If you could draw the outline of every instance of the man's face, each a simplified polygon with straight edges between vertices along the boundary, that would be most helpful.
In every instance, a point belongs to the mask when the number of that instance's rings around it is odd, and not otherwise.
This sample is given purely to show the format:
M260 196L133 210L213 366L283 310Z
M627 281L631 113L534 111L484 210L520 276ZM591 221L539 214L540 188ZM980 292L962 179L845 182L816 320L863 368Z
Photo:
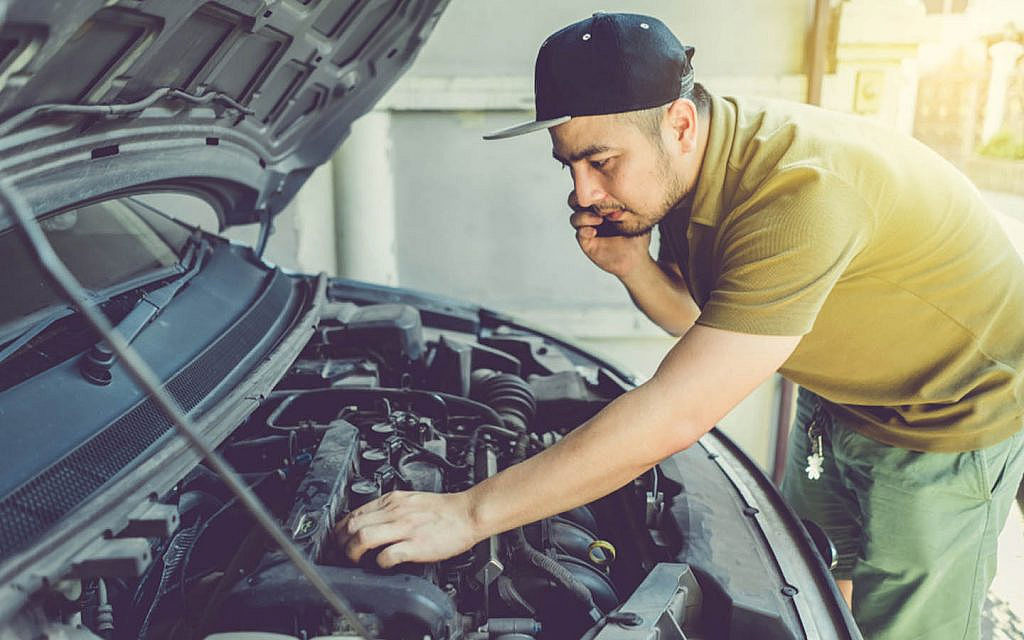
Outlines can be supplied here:
M620 236L638 236L649 232L687 193L695 181L688 173L686 159L672 143L671 131L666 130L657 138L625 118L614 115L576 117L550 129L554 158L570 169L574 185L568 204L575 209L590 208L617 226Z

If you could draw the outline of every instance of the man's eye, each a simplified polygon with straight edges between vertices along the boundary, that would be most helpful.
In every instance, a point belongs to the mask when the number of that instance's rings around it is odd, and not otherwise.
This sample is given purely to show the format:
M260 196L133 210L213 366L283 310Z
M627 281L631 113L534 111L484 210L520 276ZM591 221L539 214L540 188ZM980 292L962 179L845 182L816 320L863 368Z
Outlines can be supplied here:
M596 160L590 160L590 164L593 168L598 170L602 169L606 167L610 159Z

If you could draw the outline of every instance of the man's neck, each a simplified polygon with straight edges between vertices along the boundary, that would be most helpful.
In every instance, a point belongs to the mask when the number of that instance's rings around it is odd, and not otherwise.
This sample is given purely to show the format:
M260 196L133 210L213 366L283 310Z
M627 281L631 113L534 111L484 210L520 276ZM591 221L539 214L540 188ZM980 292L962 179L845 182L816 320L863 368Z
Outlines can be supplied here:
M669 211L670 217L684 220L688 220L691 212L696 190L700 180L700 176L709 139L710 123L710 113L706 116L698 116L697 147L695 151L697 161L691 182L687 186L685 193Z
M697 155L698 159L697 170L697 177L695 181L699 180L699 176L702 169L708 143L709 139L711 114L709 108L709 114L698 116L698 138Z

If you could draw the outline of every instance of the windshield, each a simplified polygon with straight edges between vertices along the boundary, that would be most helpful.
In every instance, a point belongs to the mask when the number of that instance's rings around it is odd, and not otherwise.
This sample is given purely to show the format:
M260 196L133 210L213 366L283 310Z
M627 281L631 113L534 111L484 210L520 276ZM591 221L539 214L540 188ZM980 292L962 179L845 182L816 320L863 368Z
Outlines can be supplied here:
M185 251L190 233L188 229L125 198L85 206L41 219L39 223L58 256L87 290L100 292L176 265ZM36 262L21 232L13 228L0 233L0 273L4 279L2 302L0 306L0 327L52 307L65 305L64 299L49 282Z

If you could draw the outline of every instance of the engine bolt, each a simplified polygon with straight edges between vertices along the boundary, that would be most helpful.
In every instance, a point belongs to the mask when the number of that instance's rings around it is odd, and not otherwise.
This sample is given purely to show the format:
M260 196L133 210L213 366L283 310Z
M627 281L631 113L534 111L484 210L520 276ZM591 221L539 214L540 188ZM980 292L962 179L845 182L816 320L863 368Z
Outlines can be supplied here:
M607 616L608 622L619 624L625 626L638 626L643 624L643 618L638 614L634 612L618 612Z
M781 590L782 594L788 597L793 597L799 593L798 589L790 585L785 585Z

